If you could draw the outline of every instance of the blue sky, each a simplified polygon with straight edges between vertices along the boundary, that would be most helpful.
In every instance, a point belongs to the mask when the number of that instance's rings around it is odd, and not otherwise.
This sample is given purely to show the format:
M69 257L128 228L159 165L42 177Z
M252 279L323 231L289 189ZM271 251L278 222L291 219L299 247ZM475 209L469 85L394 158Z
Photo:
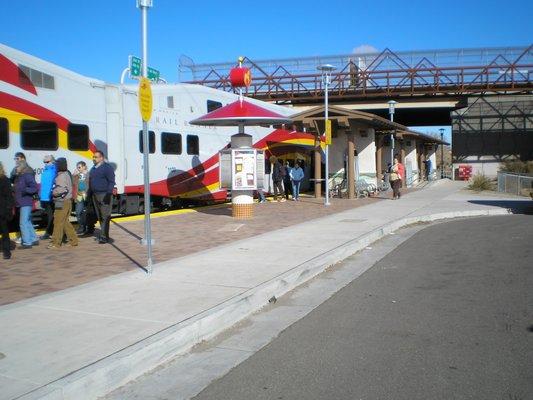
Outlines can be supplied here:
M179 56L184 53L198 63L236 60L237 56L244 55L252 59L263 59L322 55L345 54L362 45L369 45L381 50L387 47L393 50L414 50L525 45L533 43L533 1L512 0L484 1L455 0L443 1L420 0L375 2L352 0L331 0L324 2L272 0L268 2L207 0L199 1L169 0L153 0L154 6L149 12L149 64L161 71L162 76L170 82L178 81L177 65ZM126 67L129 54L141 55L140 32L140 12L135 6L135 0L0 0L2 12L0 42L82 74L112 82L119 82L121 70Z

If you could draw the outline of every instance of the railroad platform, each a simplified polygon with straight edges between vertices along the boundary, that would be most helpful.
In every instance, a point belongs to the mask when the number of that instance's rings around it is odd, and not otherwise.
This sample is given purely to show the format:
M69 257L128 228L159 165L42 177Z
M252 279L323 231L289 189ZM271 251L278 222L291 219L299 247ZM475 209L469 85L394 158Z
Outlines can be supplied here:
M234 221L226 206L174 217L153 219L154 236L160 247L163 242L167 250L155 248L154 257L157 262L152 276L147 276L135 263L142 265L142 248L137 243L142 231L142 221L114 223L111 230L117 249L85 240L80 249L58 250L55 254L43 248L28 250L20 257L36 257L25 272L24 262L17 259L17 274L24 283L38 263L45 264L40 271L45 276L47 272L59 280L87 274L69 288L0 306L0 388L0 399L88 399L97 398L218 333L266 305L271 298L278 297L376 240L406 225L448 218L532 211L532 202L527 199L492 193L477 194L464 190L464 182L437 181L420 190L405 195L398 201L375 199L334 201L331 207L324 207L319 200L263 204L256 207L256 219L249 221ZM120 261L117 252L130 262ZM103 277L112 269L116 275ZM60 264L68 259L70 267ZM41 252L39 257L29 252ZM132 241L128 248L126 238Z

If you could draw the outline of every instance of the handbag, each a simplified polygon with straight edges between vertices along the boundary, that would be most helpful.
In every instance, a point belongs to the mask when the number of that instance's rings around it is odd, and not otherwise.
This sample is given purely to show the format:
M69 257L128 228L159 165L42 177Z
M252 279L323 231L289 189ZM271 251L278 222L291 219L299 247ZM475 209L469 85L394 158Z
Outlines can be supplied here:
M390 176L389 180L391 181L395 181L399 179L399 175L395 172L392 172L390 175Z

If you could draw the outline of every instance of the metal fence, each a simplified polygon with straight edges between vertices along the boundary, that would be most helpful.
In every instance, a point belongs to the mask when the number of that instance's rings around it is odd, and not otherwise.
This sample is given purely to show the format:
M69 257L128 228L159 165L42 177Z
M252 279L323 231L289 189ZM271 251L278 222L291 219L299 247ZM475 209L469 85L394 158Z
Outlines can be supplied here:
M533 193L533 175L526 174L522 174L503 172L498 172L498 191L517 195L526 196L531 196L531 193Z

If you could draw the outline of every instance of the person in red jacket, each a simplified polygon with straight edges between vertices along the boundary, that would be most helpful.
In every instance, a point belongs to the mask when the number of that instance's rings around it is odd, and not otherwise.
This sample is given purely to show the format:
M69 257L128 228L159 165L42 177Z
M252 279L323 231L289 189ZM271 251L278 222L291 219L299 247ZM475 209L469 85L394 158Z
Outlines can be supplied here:
M402 183L405 179L405 168L403 164L399 162L398 156L394 158L394 163L391 169L391 184L393 191L393 199L398 199L402 196L400 190Z

